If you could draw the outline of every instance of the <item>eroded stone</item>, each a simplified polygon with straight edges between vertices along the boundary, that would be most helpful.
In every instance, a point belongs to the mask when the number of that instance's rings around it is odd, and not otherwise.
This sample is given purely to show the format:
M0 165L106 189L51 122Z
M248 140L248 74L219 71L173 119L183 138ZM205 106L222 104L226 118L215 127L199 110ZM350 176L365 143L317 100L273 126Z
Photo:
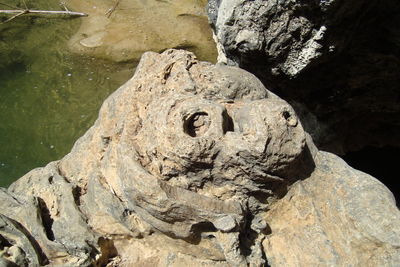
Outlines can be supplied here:
M348 196L360 195L369 200L376 197L374 189L385 187L371 177L365 177L332 157L330 165L320 160L323 155L313 145L312 141L304 131L293 110L287 103L268 91L252 74L237 68L199 62L192 53L176 50L168 50L161 54L150 52L144 55L133 78L114 93L104 102L97 120L91 129L77 141L71 152L62 159L30 172L11 185L9 189L0 191L1 214L20 223L27 231L22 234L36 241L34 246L18 245L24 258L17 261L29 260L31 247L40 248L35 257L55 265L85 266L92 264L103 266L188 266L237 266L292 263L280 254L279 246L292 242L291 237L281 233L301 230L295 244L299 246L310 242L299 225L284 225L285 231L280 230L280 214L285 218L291 218L291 213L287 214L287 201L307 210L309 202L297 202L299 185L319 185L321 179L332 179L327 183L322 183L325 191L331 186L340 188L336 201L341 203L341 212L353 220L360 218L356 227L334 222L340 233L355 237L360 235L379 236L388 258L377 258L377 263L393 262L398 252L398 212L389 193L381 194L379 202L370 201L370 209L363 209L364 204ZM312 201L319 200L314 210L322 218L314 222L315 229L331 229L336 206L319 206L322 202L317 190L311 189L303 194ZM389 213L393 215L371 230L370 226ZM349 181L356 178L365 180L361 187ZM320 241L329 243L334 236L322 236ZM382 231L386 226L394 230L389 236ZM355 257L359 247L348 246ZM366 216L358 216L360 210L366 210ZM368 246L373 247L375 243L364 240ZM331 263L328 259L322 258L321 263ZM337 239L338 246L346 240ZM386 207L380 214L381 204ZM352 232L341 232L350 228Z

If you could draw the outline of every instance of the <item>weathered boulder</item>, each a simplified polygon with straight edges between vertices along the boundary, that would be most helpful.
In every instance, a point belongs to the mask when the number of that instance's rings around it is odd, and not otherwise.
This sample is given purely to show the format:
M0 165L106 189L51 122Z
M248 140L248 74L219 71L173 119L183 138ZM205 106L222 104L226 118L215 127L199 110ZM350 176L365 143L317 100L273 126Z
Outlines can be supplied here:
M264 248L268 262L271 266L397 266L400 261L400 214L391 192L382 184L371 176L351 168L341 159L327 152L318 152L315 158L315 169L309 178L295 184L284 198L273 205L267 213L265 219L268 223L271 231L263 243Z
M30 172L11 185L7 190L0 190L0 257L4 264L68 266L206 266L262 266L268 263L273 266L291 266L321 264L362 264L392 265L399 259L400 229L400 213L390 192L374 178L352 169L337 157L317 150L290 106L265 88L255 76L241 69L198 61L191 52L168 50L161 54L151 52L144 54L133 78L114 93L104 102L97 120L91 129L77 141L71 152L62 159ZM321 254L317 248L325 249Z
M335 0L321 1L277 0L278 1L210 0L208 8L210 21L214 29L219 49L219 61L232 65L236 65L253 73L271 90L292 104L302 121L304 127L311 135L319 148L340 154L347 151L356 150L368 145L392 145L399 146L400 122L400 105L398 104L400 95L400 44L399 40L400 4L397 0L371 1L364 0L348 1Z

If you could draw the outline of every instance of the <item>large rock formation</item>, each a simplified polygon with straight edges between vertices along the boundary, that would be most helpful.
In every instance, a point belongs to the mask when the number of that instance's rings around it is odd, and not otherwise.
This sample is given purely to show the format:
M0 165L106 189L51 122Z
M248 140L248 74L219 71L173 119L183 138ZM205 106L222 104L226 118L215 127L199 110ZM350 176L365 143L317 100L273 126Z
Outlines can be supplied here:
M255 76L238 68L199 62L191 53L175 50L169 50L161 54L145 53L133 78L107 99L94 126L77 141L71 152L62 159L30 172L9 187L0 191L0 263L5 266L36 266L41 265L64 266L212 266L297 266L336 265L395 266L400 260L400 213L389 190L374 178L351 168L336 156L317 150L290 106L265 88Z
M321 1L280 0L274 1L210 0L208 10L211 23L214 28L219 47L219 61L244 68L259 77L267 87L293 105L301 118L304 127L311 133L319 148L337 153L360 149L367 145L399 145L400 127L400 44L399 40L400 2L395 0L373 1L364 0L348 1L335 0Z

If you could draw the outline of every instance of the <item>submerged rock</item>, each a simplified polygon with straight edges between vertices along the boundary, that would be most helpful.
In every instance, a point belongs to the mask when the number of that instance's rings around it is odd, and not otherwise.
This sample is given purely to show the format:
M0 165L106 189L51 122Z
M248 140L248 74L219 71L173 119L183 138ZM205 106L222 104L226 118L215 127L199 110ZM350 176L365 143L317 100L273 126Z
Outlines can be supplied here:
M30 172L11 185L7 190L0 190L0 249L3 262L22 265L105 266L262 266L268 263L273 266L348 265L394 265L399 261L400 229L400 213L389 190L374 178L351 168L336 156L317 150L292 109L286 102L267 90L255 76L241 69L198 61L191 52L168 50L161 54L151 52L144 54L133 78L114 93L104 102L97 120L91 129L77 141L71 152L62 159Z
M69 42L69 46L73 52L80 53L117 62L138 62L142 54L146 51L160 52L170 48L180 48L190 50L203 60L214 62L217 54L211 30L208 24L205 8L206 0L122 0L118 1L80 0L69 0L68 5L75 10L87 13L88 17L82 19L81 27Z
M208 9L210 20L214 29L219 49L219 61L238 66L256 75L271 90L292 104L302 119L303 125L313 138L319 148L339 154L358 149L368 145L382 146L386 145L399 146L400 124L400 105L398 104L400 95L400 31L398 26L400 21L400 3L395 0L373 1L364 0L348 1L333 0L325 1L280 1L210 0Z

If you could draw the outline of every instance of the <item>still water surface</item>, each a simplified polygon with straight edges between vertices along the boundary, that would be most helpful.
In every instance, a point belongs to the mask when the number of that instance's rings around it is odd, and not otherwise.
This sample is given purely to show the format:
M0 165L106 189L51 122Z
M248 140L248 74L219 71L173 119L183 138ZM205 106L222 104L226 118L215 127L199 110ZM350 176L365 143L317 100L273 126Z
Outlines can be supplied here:
M43 166L49 162L60 158L70 151L73 144L93 123L97 116L99 107L106 97L132 76L134 66L130 64L118 65L83 56L69 53L66 44L71 35L76 31L80 23L79 19L72 20L21 17L0 26L0 186L7 186L13 181L35 167ZM58 3L49 1L39 1L29 7L37 9L60 10Z

